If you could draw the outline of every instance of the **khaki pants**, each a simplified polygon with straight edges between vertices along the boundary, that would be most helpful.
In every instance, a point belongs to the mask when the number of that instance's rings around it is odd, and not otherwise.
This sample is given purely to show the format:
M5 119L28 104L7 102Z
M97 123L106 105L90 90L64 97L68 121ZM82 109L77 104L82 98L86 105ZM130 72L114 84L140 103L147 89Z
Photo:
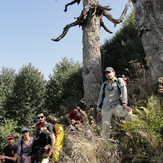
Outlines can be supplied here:
M110 138L110 134L109 132L111 127L111 123L112 117L113 115L117 117L124 117L126 121L127 120L132 120L132 111L130 112L124 111L121 105L116 106L118 107L111 107L110 110L104 111L106 110L102 110L101 112L102 118L102 132L103 136L105 136L109 138Z

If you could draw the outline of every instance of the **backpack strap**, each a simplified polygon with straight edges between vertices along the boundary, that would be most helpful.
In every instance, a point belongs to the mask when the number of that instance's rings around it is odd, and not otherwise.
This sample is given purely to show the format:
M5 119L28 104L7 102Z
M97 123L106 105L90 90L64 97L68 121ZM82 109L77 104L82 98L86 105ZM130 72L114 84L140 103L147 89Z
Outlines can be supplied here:
M21 157L23 153L23 138L22 136L21 143Z
M119 79L118 77L116 83L117 81L117 87L119 91L120 95L121 94L121 90L119 85L120 85Z
M116 80L118 91L119 89L120 96L121 94L121 90L119 84L120 86L119 78L117 78L117 82ZM122 99L120 97L119 99L120 105L124 105L122 103Z

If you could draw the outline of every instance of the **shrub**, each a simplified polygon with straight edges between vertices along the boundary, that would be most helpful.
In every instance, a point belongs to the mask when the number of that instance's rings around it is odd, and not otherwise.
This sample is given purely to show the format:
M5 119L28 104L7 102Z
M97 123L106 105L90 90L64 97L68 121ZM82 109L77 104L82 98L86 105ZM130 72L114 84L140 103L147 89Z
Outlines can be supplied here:
M123 159L125 163L127 158L128 161L132 159L132 162L140 162L144 161L157 162L161 162L162 149L163 145L163 141L162 137L161 132L163 128L163 113L160 106L159 102L156 97L150 97L148 101L146 109L145 107L135 108L135 114L133 115L134 121L135 122L124 122L122 125L126 135L122 138L122 142L121 147L124 154Z
M1 132L0 137L0 143L1 141L0 146L0 150L2 150L6 145L6 137L10 134L14 135L15 136L16 135L15 130L17 127L17 123L15 122L11 119L12 120L6 119L4 119L4 122L0 122L0 134Z

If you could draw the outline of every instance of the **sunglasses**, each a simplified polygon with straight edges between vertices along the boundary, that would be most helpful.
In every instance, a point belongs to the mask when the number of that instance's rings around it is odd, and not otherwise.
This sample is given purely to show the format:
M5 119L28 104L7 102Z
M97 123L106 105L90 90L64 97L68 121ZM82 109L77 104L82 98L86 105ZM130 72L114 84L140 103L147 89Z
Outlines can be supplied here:
M22 134L28 133L30 131L23 131Z
M107 71L107 72L104 73L107 74L111 73L111 71Z
M8 138L10 139L6 139L8 140L12 140L14 138Z
M43 116L39 116L41 117L37 117L37 119L43 119L45 117Z

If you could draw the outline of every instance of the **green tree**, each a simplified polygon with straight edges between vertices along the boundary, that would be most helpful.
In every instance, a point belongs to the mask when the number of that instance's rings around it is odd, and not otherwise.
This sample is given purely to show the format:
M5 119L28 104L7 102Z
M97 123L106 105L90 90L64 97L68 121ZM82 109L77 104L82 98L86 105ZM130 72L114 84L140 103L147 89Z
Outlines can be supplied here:
M104 44L101 46L102 60L103 65L103 69L108 66L111 66L115 68L117 74L120 75L124 74L128 76L133 77L135 72L133 67L131 61L136 60L139 62L142 62L140 63L145 64L144 57L145 59L145 55L144 50L142 45L141 40L138 36L138 31L136 27L135 20L134 11L132 11L132 13L126 17L126 18L123 24L122 23L122 28L116 33L114 37L109 40L105 40Z
M0 114L1 112L0 117L0 119L4 119L3 118L5 114L5 110L4 107L7 97L8 97L12 94L14 82L15 76L15 70L3 67L2 68L0 74Z
M0 134L1 132L0 137L0 143L1 141L0 146L0 151L2 151L2 149L3 149L5 145L7 145L6 137L10 134L13 134L14 135L16 131L17 126L17 122L13 121L14 120L9 120L8 118L8 120L4 118L3 123L1 120L0 125Z
M36 69L29 63L27 66L23 66L20 70L15 79L15 83L12 95L8 98L7 102L5 107L6 107L7 112L6 116L15 120L19 122L17 123L22 126L23 125L29 126L34 123L33 122L35 118L35 116L36 110L45 108L44 107L45 101L45 83L44 76Z
M63 58L58 64L56 64L54 69L53 70L53 75L50 76L50 79L47 84L47 97L46 106L49 112L50 111L51 113L55 113L58 115L63 115L66 110L67 109L71 109L78 104L79 100L83 97L83 92L82 75L82 71L81 66L78 62L74 63L72 59L68 60L67 58Z

